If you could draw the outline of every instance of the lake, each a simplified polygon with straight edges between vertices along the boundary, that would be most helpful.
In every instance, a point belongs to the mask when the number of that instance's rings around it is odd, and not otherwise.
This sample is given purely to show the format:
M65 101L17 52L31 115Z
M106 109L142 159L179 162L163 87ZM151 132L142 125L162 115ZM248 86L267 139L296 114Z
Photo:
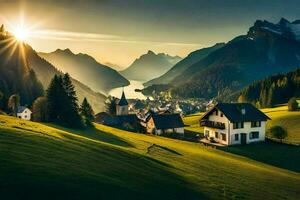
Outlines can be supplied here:
M148 97L144 96L141 92L135 92L135 89L144 89L143 82L134 80L129 80L130 83L131 84L125 87L124 86L124 91L127 99L145 99ZM119 98L120 98L123 90L123 87L118 87L120 88L115 88L109 91L109 95Z

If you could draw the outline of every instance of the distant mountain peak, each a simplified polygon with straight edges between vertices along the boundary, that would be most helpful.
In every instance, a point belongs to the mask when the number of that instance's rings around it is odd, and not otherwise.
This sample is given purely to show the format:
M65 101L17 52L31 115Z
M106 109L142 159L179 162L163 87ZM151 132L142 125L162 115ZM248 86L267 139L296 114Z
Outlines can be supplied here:
M74 53L68 48L64 49L58 49L53 52L54 53L61 53L70 54L74 55Z
M261 37L262 35L267 33L270 36L277 36L300 41L300 20L295 20L297 21L291 22L285 18L281 18L279 22L277 24L264 20L265 21L259 20L257 20L254 25L249 29L248 36L249 38L254 39L258 37Z
M290 24L290 21L286 20L288 19L282 18L281 18L278 24L282 26L287 26L285 25Z
M147 54L154 55L156 55L152 50L148 50Z

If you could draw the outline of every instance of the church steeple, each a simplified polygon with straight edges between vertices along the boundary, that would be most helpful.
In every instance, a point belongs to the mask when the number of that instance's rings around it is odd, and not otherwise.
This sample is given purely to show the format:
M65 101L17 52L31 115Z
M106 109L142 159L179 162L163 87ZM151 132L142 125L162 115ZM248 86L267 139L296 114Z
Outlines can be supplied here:
M123 89L121 98L116 107L116 113L119 117L120 116L128 115L129 111L128 113L128 102L125 96L124 90Z
M123 106L128 105L127 98L126 100L125 94L123 89L121 98L118 104L119 106Z

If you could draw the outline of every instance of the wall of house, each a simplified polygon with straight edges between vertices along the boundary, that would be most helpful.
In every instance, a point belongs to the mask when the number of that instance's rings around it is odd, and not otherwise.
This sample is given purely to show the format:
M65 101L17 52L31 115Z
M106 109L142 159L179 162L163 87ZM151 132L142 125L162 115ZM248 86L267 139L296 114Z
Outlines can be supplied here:
M17 113L17 116L18 118L30 121L31 120L31 116L32 112L28 109L26 109L21 113Z
M240 144L241 142L241 133L246 133L246 143L248 144L254 142L264 141L265 139L265 132L266 122L264 121L262 121L260 127L251 127L251 122L244 122L244 128L240 129L233 129L233 123L230 124L231 142L230 144ZM250 132L259 132L259 138L254 139L250 139L250 135L249 137ZM239 140L237 141L234 140L235 136L235 134L239 134Z
M226 117L225 115L221 116L222 112L220 111L218 111L218 116L214 111L213 114L209 115L208 119L209 121L220 122L225 124L225 129L221 129L206 127L204 127L204 133L205 135L208 131L208 138L213 137L216 142L226 145L228 145L229 133L228 131L230 127L229 125L229 121ZM226 140L222 140L221 134L225 134L226 136ZM215 133L218 132L219 137L217 138L215 137Z
M128 110L128 105L122 106L117 105L116 108L116 115L120 116L123 115L128 115L129 111Z
M153 119L154 118L150 118L146 124L146 129L147 133L153 133L155 130L155 125Z

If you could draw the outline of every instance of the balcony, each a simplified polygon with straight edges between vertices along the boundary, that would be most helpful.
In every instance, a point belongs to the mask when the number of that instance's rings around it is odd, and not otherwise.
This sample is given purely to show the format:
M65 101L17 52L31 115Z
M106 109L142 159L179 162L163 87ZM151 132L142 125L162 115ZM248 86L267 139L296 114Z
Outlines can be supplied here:
M200 122L200 126L214 128L219 129L223 129L221 130L225 129L225 124L220 122L216 122L207 120L201 120Z

